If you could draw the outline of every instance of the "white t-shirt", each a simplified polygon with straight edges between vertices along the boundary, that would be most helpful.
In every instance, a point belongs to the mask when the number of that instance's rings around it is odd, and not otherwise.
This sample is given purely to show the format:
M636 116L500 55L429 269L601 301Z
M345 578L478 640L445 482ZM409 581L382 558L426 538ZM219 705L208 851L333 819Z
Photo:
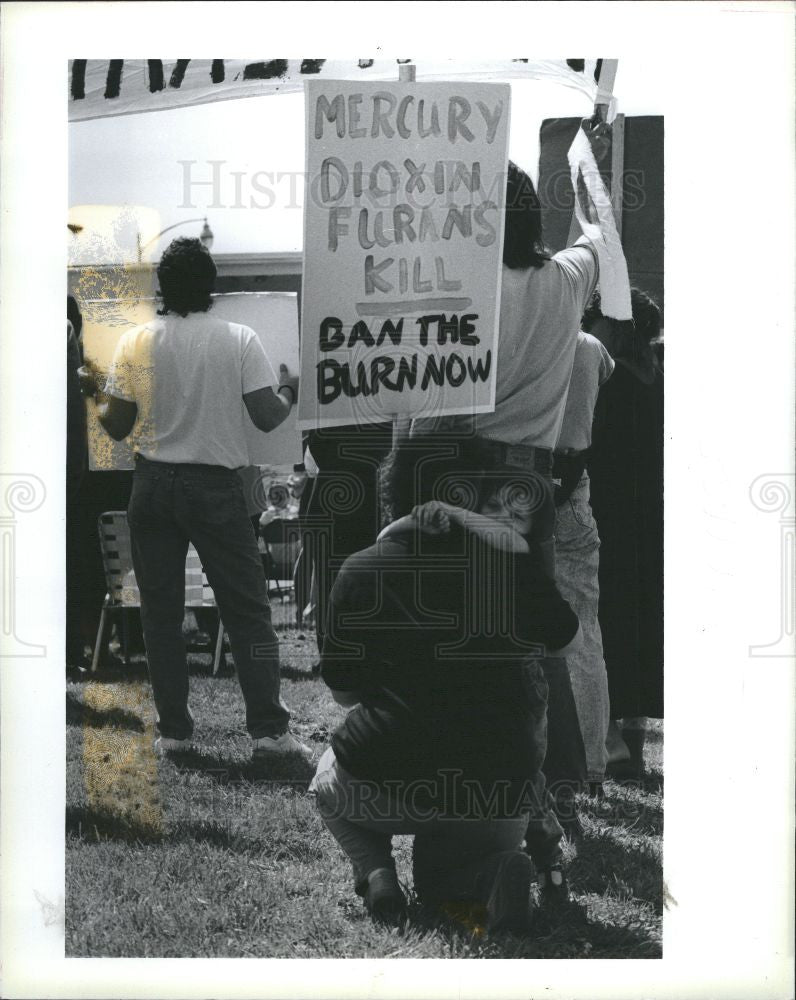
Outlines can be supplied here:
M502 276L495 412L462 417L425 418L414 421L413 432L428 432L439 428L468 430L472 428L481 437L504 442L552 449L559 438L581 317L598 282L598 266L596 253L585 239L557 254L539 268L517 269L502 268Z
M242 394L278 384L274 370L257 335L249 327L212 318L212 314L192 313L185 317L168 315L124 333L118 344L110 370L107 393L137 404L138 416L131 438L135 451L148 459L161 462L210 464L234 469L250 465L244 429L250 421Z
M594 414L599 389L614 371L615 364L608 351L598 339L587 333L581 331L578 336L561 432L557 445L559 449L585 450L591 445Z

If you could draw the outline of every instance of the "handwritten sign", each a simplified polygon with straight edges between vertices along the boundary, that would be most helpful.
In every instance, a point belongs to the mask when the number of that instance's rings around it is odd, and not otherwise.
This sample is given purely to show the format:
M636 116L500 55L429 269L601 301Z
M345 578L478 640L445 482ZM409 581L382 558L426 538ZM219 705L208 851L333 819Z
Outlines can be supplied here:
M299 426L303 428L379 422L399 413L412 416L493 411L510 101L510 86L469 82L372 84L315 80L306 86L307 169Z

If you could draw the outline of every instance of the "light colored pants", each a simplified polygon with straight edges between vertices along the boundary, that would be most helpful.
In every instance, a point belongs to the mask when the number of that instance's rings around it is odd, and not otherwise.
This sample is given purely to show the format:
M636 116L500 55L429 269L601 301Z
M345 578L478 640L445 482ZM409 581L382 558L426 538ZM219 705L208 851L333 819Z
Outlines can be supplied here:
M542 808L529 829L529 816L524 814L513 818L447 818L443 816L423 816L420 809L412 809L411 797L399 807L372 782L360 781L343 769L330 746L321 757L310 790L315 792L318 810L325 824L351 862L357 891L363 895L367 876L374 869L393 867L392 835L414 834L413 869L415 890L425 902L480 899L486 882L484 874L492 858L500 852L520 850L524 837L529 839L529 851L538 867L559 861L561 828L551 811Z
M588 780L597 781L604 779L607 756L605 744L609 720L608 680L603 653L601 630L598 619L599 590L598 577L600 540L589 502L589 478L584 474L570 498L557 508L555 533L556 579L560 591L580 620L583 633L583 643L575 653L566 658L581 731L585 748Z

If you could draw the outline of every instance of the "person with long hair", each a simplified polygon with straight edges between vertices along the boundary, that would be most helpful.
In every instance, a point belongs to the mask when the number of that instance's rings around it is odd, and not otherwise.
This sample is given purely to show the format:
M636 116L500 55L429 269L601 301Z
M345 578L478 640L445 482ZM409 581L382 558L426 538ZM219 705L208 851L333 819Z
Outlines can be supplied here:
M412 432L470 433L483 440L501 465L515 472L521 470L534 481L539 500L534 516L534 545L539 546L551 577L555 575L553 536L555 517L552 478L553 451L559 438L581 318L599 279L598 254L585 237L558 254L551 254L544 244L541 205L530 176L510 160L506 180L505 218L494 412L471 415L416 419ZM586 133L594 143L598 128L588 128ZM606 128L600 125L600 137Z

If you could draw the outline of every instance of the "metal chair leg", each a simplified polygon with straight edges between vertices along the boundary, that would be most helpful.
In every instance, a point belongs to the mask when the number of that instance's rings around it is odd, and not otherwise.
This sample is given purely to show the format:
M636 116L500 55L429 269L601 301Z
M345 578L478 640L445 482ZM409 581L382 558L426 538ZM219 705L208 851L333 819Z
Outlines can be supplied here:
M121 611L122 623L122 646L124 663L126 668L129 667L130 662L129 651L129 609L125 607Z
M223 648L224 630L223 623L219 613L218 624L218 628L215 648L213 668L213 676L217 676L219 672L221 658L223 654Z
M103 605L96 639L92 658L91 671L92 673L97 671L99 662L100 653L104 639L107 620L107 615L108 609L106 596L106 601Z

